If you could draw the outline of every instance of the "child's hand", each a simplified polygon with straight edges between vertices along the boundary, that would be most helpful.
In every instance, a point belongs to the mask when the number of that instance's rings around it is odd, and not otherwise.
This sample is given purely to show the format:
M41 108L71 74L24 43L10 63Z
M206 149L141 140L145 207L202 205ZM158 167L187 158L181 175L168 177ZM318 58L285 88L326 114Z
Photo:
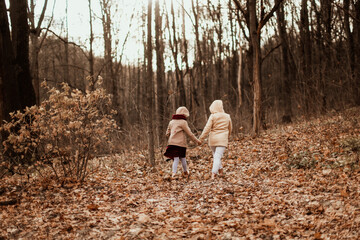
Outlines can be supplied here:
M202 145L202 141L198 140L197 143L199 146Z

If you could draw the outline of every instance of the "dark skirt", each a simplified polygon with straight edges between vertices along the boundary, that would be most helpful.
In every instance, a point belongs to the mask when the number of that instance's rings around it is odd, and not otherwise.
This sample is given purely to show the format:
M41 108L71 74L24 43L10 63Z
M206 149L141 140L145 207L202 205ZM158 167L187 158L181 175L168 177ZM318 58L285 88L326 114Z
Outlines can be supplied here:
M172 145L168 145L164 154L164 156L170 158L170 159L174 159L174 157L185 158L186 156L186 149L187 148L178 146Z

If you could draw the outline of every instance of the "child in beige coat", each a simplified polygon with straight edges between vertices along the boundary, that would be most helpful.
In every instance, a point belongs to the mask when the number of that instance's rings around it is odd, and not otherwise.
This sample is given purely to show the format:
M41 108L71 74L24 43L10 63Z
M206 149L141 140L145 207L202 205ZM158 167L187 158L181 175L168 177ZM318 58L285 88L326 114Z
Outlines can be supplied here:
M229 114L225 113L223 107L223 102L220 100L215 100L209 107L211 114L203 131L199 139L202 142L209 134L208 142L213 154L212 180L217 174L222 173L222 166L221 159L228 144L228 139L231 133L232 129L232 122Z
M169 137L168 141L168 145L164 156L174 160L172 167L172 176L174 177L176 173L180 159L182 164L184 174L188 176L189 174L187 169L186 156L186 148L187 146L186 135L189 136L192 141L200 145L201 143L195 136L191 131L186 120L189 115L189 110L185 107L180 107L176 110L176 114L172 116L172 120L170 121L166 132L166 136Z

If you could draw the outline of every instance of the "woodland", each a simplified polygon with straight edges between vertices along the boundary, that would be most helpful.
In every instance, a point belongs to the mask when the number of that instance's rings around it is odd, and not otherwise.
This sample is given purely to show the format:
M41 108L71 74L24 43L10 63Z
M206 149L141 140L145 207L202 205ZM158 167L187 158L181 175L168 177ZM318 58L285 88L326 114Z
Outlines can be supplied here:
M67 11L73 1L66 0L65 18L59 18L55 0L0 0L0 129L1 133L0 160L0 239L267 239L358 239L360 230L360 0L157 0L139 1L131 7L127 0L86 0L82 10L86 12L89 34L83 42L69 35L69 25L73 20ZM178 106L186 106L190 113L187 122L196 136L200 135L210 114L209 106L215 99L221 99L234 127L223 159L224 173L215 179L211 179L212 154L206 142L199 146L188 142L187 159L190 175L185 177L179 168L176 177L171 177L171 162L166 162L163 155L167 144L165 132L168 123ZM131 52L131 44L137 44L140 50Z

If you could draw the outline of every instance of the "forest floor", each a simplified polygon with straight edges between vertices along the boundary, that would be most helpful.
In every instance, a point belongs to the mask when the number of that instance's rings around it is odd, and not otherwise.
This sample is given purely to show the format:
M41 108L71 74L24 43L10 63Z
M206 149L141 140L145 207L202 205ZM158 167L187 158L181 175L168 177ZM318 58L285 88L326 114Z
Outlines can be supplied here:
M209 148L205 145L188 150L188 163L191 174L189 180L181 176L181 166L175 179L170 178L171 162L157 161L157 171L150 171L142 153L133 151L119 155L104 157L96 164L97 170L82 186L71 182L62 187L48 179L32 179L28 182L18 177L6 177L0 181L0 203L16 198L16 203L0 207L0 239L357 239L360 235L360 108L353 108L339 113L330 113L326 116L293 124L275 127L263 132L257 139L244 135L233 138L223 159L224 175L212 181L210 175L212 160Z

